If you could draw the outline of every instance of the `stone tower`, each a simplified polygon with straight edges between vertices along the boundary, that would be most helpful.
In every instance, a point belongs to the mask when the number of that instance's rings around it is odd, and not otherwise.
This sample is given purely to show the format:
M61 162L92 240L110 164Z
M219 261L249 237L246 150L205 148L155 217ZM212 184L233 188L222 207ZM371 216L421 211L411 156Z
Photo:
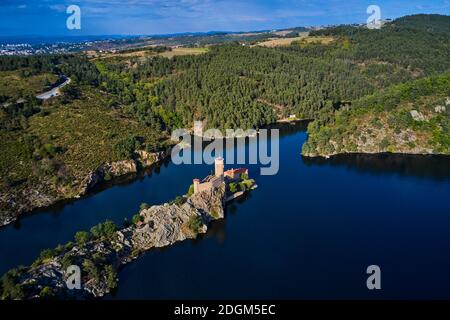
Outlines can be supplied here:
M217 157L215 160L215 176L218 177L223 177L224 173L224 159L221 157Z
M193 180L194 190L194 194L195 194L199 192L199 187L200 181L199 179L195 179Z

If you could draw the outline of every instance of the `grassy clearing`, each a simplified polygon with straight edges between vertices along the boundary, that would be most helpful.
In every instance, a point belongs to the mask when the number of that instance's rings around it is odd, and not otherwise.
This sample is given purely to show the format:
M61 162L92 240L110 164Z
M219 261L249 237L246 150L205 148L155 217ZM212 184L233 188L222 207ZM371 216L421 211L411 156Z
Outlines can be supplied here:
M204 54L208 52L209 52L209 48L204 47L198 48L186 48L183 47L179 48L173 48L172 51L167 51L159 54L160 56L168 58L172 58L175 56L193 55L197 55Z
M310 44L322 44L327 45L333 43L336 39L332 37L324 36L309 36L301 39L302 42Z
M307 31L302 33L299 33L299 37L287 38L277 38L262 42L256 45L270 48L282 46L288 46L294 44L306 45L309 44L320 44L327 45L333 43L336 39L332 37L326 36L309 36Z
M178 48L174 48L170 51L166 51L164 52L158 53L151 51L151 47L147 48L143 48L142 50L130 52L125 52L121 53L121 52L115 53L99 54L95 55L91 54L91 58L94 60L103 59L101 60L116 58L123 60L134 58L144 58L154 56L159 56L169 58L173 58L174 56L197 55L204 54L209 52L209 48L204 47L198 48L183 48L185 47Z
M84 100L76 100L69 104L52 108L48 116L33 116L29 121L30 126L27 133L37 136L42 141L62 148L66 151L56 156L58 160L64 163L67 169L76 175L84 175L104 162L122 160L116 158L113 147L117 142L130 136L137 136L142 137L144 141L152 141L160 138L161 134L150 128L146 127L117 109L106 107L107 103L105 96L98 92L84 88Z
M267 47L271 48L281 46L288 46L292 44L292 42L296 41L300 41L304 39L307 36L305 35L301 36L292 38L281 38L271 39L267 41L262 42L257 44L259 46Z
M54 176L63 174L65 187L75 181L79 182L89 173L105 162L112 162L120 160L114 151L114 147L119 141L132 136L140 138L144 144L162 139L162 134L138 122L118 109L107 107L107 97L100 92L86 87L83 91L83 99L75 100L65 105L61 103L59 98L43 107L44 112L34 115L28 119L28 126L20 132L14 132L0 131L0 170L2 186L14 188L20 182L20 188L43 185L44 181L56 181ZM45 159L37 161L34 148L39 148L41 155L46 149L51 156L51 162ZM64 169L58 172L45 170L50 162L59 164ZM55 182L55 188L61 187ZM35 141L30 146L30 140Z

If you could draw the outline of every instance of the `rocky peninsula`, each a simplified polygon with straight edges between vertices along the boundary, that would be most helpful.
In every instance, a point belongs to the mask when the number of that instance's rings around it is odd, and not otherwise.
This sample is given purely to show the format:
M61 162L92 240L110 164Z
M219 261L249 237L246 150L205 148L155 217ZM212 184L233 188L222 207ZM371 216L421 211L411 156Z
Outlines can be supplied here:
M145 252L154 248L166 247L180 241L194 239L199 235L207 232L209 223L214 220L224 219L225 203L255 188L257 184L245 174L229 176L225 176L221 167L221 176L209 176L205 180L215 177L221 181L212 187L199 190L193 184L187 195L177 197L173 202L152 206L142 205L139 213L129 222L119 229L112 221L107 221L91 228L89 232L77 232L73 241L53 249L44 250L32 265L8 271L0 280L0 299L34 299L38 298L75 299L99 298L109 293L117 287L118 283L117 273L122 267L136 259ZM68 281L70 282L74 265L81 272L79 289L70 289ZM232 169L224 173L230 172L237 173Z

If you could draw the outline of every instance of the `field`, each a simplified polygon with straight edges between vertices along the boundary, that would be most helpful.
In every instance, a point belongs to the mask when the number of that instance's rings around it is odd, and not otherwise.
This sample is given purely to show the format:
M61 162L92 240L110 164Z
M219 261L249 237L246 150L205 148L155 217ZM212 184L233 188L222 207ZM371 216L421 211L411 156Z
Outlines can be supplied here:
M287 46L291 44L291 43L295 41L299 41L303 39L307 36L307 32L303 35L298 37L290 38L279 38L271 39L267 41L262 42L258 44L260 46L267 47L271 48L281 46Z
M210 50L207 48L202 47L200 48L187 48L181 47L179 48L173 48L172 51L167 51L159 54L159 55L167 58L171 58L175 56L193 55L197 55L206 53Z
M114 58L143 58L151 56L156 56L156 55L168 58L171 58L175 56L193 55L197 55L207 53L210 49L202 47L200 48L183 48L185 47L174 48L170 51L166 51L161 53L157 53L151 50L151 46L146 48L142 48L142 50L137 50L130 52L105 53L101 54L91 52L87 52L88 56L95 59L99 58L103 59Z
M307 32L301 33L299 37L289 38L281 38L273 39L259 43L258 45L260 46L272 48L282 46L288 46L294 43L307 44L324 44L326 45L332 43L335 39L332 37L327 37L323 36L319 37L314 37L308 36Z

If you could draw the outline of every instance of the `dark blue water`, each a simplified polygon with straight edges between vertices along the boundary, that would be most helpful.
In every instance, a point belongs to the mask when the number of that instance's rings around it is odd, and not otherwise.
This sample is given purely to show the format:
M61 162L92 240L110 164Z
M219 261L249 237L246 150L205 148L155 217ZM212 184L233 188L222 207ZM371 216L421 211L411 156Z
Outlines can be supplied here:
M226 219L213 224L206 235L194 241L188 241L160 250L152 250L120 271L119 289L110 298L128 299L203 298L388 298L450 298L450 158L425 156L367 155L340 156L329 160L307 160L300 156L301 146L306 138L303 125L283 127L280 143L280 172L274 176L260 176L258 166L250 166L250 175L257 179L259 187L246 198L232 203L227 209ZM118 185L67 205L24 218L16 225L0 229L0 274L13 266L31 263L41 250L70 240L73 234L106 219L111 219L118 223L138 211L140 203L158 204L170 200L186 191L193 178L207 175L212 167L204 165L175 165L167 161L159 170L134 182ZM366 289L366 267L373 264L380 265L382 290L374 292Z

